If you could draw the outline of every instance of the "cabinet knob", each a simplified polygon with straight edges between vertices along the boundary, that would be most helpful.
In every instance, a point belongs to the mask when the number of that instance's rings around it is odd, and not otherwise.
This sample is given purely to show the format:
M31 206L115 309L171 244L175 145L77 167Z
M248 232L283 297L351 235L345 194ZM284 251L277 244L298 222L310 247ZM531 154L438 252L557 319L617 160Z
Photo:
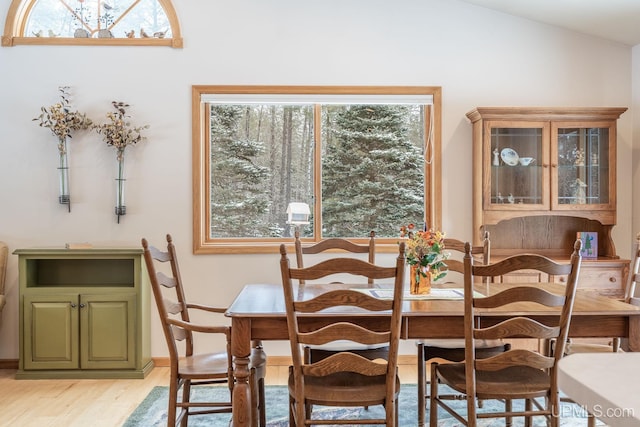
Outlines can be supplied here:
M84 308L85 306L84 302L83 304L82 302L80 305L80 308Z
M611 283L615 283L617 281L616 277L613 277L613 276L609 278L609 280Z
M70 306L72 308L76 308L77 305L75 303L71 303Z

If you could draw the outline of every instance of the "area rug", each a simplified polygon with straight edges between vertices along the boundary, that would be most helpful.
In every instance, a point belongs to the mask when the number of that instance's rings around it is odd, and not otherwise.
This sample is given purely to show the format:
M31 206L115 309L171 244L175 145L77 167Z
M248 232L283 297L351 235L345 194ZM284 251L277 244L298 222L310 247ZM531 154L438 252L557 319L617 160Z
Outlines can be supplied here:
M158 427L167 425L167 411L168 387L155 387L127 420L123 427ZM267 422L268 427L288 427L288 394L286 386L266 386L266 400ZM417 389L415 384L402 385L399 401L399 427L417 427ZM366 410L362 408L321 408L314 409L314 414L327 419L348 418L361 415L366 411L384 416L382 407L372 407ZM577 405L567 403L562 406L561 427L583 427L587 426L586 412ZM189 427L229 427L231 414L215 414L189 417ZM227 393L226 387L200 387L194 391L193 400L203 400L220 398ZM449 427L460 426L459 422L443 412L439 414L438 427ZM504 426L504 419L488 419L480 421L479 426L486 427ZM499 402L485 402L481 411L496 411L501 410L503 405ZM535 417L534 426L547 426L543 417ZM522 419L515 418L513 426L519 426L523 425ZM465 402L454 402L464 409ZM597 426L606 426L598 421ZM429 415L427 410L427 425Z

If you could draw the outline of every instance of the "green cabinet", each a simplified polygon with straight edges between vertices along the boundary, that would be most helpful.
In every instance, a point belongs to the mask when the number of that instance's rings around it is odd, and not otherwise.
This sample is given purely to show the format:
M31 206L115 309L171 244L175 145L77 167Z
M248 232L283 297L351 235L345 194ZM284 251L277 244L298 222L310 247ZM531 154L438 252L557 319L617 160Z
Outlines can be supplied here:
M154 367L150 355L150 288L141 249L112 248L108 249L20 249L13 252L19 256L20 292L20 360L16 378L143 378Z

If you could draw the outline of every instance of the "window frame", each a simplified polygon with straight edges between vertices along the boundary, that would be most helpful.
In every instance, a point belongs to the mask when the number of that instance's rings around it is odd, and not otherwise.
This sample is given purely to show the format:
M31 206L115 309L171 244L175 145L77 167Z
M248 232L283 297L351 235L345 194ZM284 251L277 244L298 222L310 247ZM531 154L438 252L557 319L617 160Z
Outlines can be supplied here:
M121 37L107 38L84 38L62 37L28 37L24 35L27 20L30 10L34 7L36 0L12 0L7 15L1 42L2 47L10 47L18 45L49 45L112 46L166 46L176 48L183 48L183 41L177 16L171 0L156 0L162 7L170 24L172 37L168 38L125 38Z
M433 99L429 126L429 137L424 159L431 159L425 165L425 214L427 222L432 228L441 229L442 214L441 115L441 87L437 86L262 86L192 85L192 181L193 203L193 254L273 253L278 253L280 243L289 243L290 239L245 239L241 242L234 239L209 238L210 222L209 206L210 194L210 148L208 107L202 98L210 95L221 94L279 94L316 95L320 94L341 95L411 95L416 94L431 95ZM321 194L320 168L321 164L319 133L316 133L314 164L314 194ZM397 238L377 238L376 243L378 252L397 252ZM317 202L314 206L314 216L321 217L321 204ZM315 242L321 240L319 233L314 233L314 237L304 241ZM351 239L357 242L366 242L369 238L365 236L361 239ZM319 126L319 115L316 115L315 126Z

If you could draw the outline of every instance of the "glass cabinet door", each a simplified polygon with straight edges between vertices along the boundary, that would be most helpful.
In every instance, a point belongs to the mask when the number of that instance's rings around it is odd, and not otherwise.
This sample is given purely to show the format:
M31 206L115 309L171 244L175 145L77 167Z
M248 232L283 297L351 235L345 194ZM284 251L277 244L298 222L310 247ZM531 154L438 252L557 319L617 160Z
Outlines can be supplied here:
M591 122L583 125L579 123L554 123L552 131L552 140L557 141L552 150L553 167L552 172L552 209L570 210L588 205L589 209L610 209L615 197L611 187L615 178L610 167L613 156L613 147L610 142L616 129L608 122L598 123Z
M485 166L485 171L491 171L485 186L485 209L500 210L514 210L549 209L549 173L548 169L549 143L549 124L544 122L486 122L485 135L489 136L490 142L485 144L485 149L490 151L483 156L489 164Z

